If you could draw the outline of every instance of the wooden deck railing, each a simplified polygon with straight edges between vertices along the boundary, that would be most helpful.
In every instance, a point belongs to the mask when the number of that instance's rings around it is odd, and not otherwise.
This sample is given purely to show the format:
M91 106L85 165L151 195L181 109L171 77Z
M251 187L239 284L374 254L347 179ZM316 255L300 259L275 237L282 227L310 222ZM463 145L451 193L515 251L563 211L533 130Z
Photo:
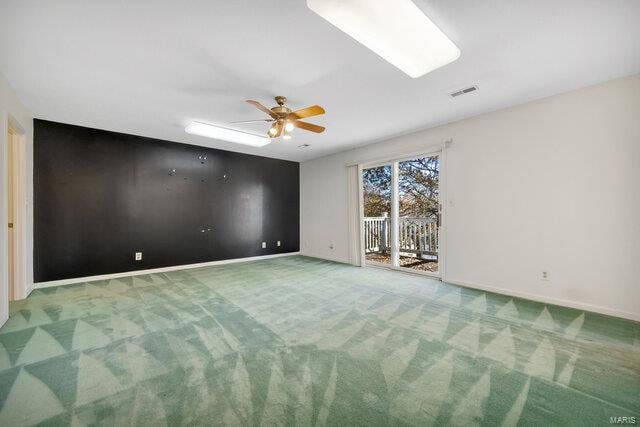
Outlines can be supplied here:
M438 228L436 222L430 218L401 217L398 221L398 229L399 251L406 253L412 253L420 255L437 255L438 239ZM380 252L386 252L390 251L390 245L391 219L388 217L364 217L364 237L365 253Z

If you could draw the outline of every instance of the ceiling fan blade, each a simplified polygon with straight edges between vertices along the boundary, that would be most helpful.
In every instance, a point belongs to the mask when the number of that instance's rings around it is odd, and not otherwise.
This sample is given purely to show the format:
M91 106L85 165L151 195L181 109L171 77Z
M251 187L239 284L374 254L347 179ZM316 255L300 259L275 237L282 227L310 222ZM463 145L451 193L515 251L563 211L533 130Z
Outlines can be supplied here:
M273 119L260 119L258 120L251 120L239 121L229 122L229 124L240 124L244 123L261 122L272 122L275 120Z
M309 131L317 133L322 133L325 129L324 127L306 122L296 120L289 122L291 123L296 127Z
M316 105L298 110L288 114L287 119L292 120L297 120L303 118L324 114L325 110L321 107L317 105Z
M247 100L246 102L254 106L264 112L270 116L275 119L279 118L278 117L275 113L260 103L256 101L251 100Z

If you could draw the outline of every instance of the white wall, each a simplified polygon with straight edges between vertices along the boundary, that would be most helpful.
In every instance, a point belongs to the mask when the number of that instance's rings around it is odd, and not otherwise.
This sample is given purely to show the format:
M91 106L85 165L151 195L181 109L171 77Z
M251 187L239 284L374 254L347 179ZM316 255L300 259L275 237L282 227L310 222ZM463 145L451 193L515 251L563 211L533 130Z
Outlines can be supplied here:
M25 203L26 221L22 224L26 235L25 246L26 257L23 264L26 275L23 285L22 297L33 288L33 212L32 208L33 190L33 118L18 99L2 75L0 76L0 195L0 326L8 319L8 275L7 262L8 258L7 223L7 141L9 121L20 127L24 132L24 142L26 146L24 175L26 179L25 186L26 198L16 203Z
M303 163L301 169L301 252L307 255L348 262L349 255L346 163L417 150L453 139L446 156L447 201L444 206L447 224L445 280L512 295L591 310L640 320L640 76L636 75L468 119ZM543 269L550 272L550 282L539 280Z

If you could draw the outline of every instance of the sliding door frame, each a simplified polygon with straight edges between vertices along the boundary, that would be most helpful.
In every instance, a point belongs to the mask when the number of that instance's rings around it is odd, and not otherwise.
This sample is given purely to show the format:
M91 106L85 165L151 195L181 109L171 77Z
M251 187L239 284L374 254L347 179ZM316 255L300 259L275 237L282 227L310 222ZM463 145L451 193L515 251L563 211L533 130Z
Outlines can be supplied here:
M397 229L393 226L398 223L394 220L397 209L397 205L394 201L395 192L394 187L396 180L394 169L394 165L398 165L392 161L382 161L384 162L366 163L358 164L358 180L359 200L360 246L360 266L364 267L368 266L386 268L393 268L397 256L396 243ZM392 243L391 260L390 264L374 261L366 261L365 244L364 209L363 174L364 169L380 167L390 166L392 171L391 192L391 223L390 238Z
M359 228L360 266L364 267L368 266L378 268L384 268L441 279L445 278L446 220L444 200L447 200L445 196L446 188L446 151L443 147L422 152L414 153L400 157L395 157L380 161L359 163L358 168ZM399 208L398 182L398 163L420 157L434 157L439 156L439 177L438 200L440 215L440 225L438 229L438 273L427 272L399 266L398 216ZM387 264L378 262L366 261L364 234L365 236L364 216L363 170L383 166L391 166L392 170L391 195L391 253L391 263Z

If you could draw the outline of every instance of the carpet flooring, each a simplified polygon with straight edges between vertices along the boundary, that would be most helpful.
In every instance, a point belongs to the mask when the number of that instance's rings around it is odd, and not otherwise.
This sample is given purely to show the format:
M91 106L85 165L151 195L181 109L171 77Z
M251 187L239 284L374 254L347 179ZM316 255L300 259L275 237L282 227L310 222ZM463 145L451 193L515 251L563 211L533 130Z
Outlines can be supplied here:
M365 269L299 256L293 256L260 261L154 274L35 290L28 299L11 303L11 318L0 330L0 426L45 425L462 425L608 425L611 417L640 417L640 323L457 287L423 277L370 268Z

